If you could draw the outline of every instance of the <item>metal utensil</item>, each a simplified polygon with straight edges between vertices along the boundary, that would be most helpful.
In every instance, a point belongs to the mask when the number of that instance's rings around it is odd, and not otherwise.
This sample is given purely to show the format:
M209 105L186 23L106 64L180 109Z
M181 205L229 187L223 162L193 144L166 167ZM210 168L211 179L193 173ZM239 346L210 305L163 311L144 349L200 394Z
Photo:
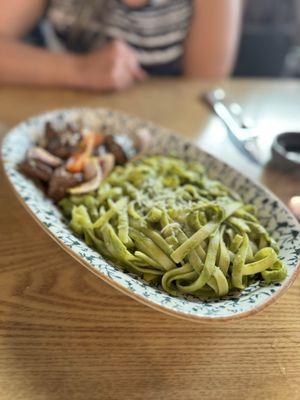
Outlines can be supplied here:
M236 147L253 162L262 165L264 164L256 140L258 136L250 127L252 124L242 118L242 110L241 106L234 102L228 108L225 102L226 95L224 90L220 88L217 88L211 91L201 94L201 100L205 102L223 122L227 127L230 138Z

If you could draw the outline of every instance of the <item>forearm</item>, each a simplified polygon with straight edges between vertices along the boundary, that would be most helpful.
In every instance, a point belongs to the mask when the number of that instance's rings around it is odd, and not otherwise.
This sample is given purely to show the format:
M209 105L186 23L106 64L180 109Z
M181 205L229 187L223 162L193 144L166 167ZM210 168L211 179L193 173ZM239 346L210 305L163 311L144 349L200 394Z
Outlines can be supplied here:
M74 87L81 87L81 81L79 65L79 56L68 53L52 53L44 49L36 47L9 39L0 37L0 84L33 84L41 86Z
M242 2L239 0L204 0L194 2L194 6L195 10L191 28L186 42L184 58L184 73L189 76L193 77L212 78L222 78L227 76L231 73L234 63L239 40L240 32L242 8Z

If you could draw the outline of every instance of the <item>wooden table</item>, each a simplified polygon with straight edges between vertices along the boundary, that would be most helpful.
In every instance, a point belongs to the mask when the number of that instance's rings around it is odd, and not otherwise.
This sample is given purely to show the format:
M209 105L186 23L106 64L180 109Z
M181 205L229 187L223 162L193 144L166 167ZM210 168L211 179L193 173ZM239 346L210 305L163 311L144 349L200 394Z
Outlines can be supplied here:
M298 400L300 395L300 280L274 305L257 315L234 323L212 325L191 323L161 314L125 296L101 281L78 264L52 241L20 206L2 175L0 185L0 400L115 399L122 400L196 399L215 400L221 399ZM216 84L197 81L154 80L123 93L102 95L69 91L10 88L0 89L0 123L9 127L29 116L51 109L84 105L110 107L134 114L180 132L243 171L261 180L284 200L300 192L299 180L268 169L263 171L243 158L228 141L222 124L208 113L196 100L199 92ZM245 81L226 81L222 84L245 108L248 116L259 119L258 128L269 134L281 129L300 129L299 107L300 101L300 83L293 81Z

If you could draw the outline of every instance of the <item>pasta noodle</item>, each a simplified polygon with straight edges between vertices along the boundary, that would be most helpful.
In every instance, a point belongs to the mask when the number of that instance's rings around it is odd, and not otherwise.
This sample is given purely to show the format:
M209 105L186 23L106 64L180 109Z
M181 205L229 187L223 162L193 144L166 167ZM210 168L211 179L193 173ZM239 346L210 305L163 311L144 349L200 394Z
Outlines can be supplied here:
M244 204L238 195L217 181L210 180L206 175L202 166L195 162L187 162L175 158L159 156L143 158L115 168L111 174L102 182L97 191L86 195L65 197L60 203L65 214L70 220L70 225L76 234L84 237L87 243L122 268L143 277L146 281L161 285L165 291L175 296L183 293L198 296L223 296L234 290L242 290L253 281L263 281L267 284L283 280L286 276L286 268L279 259L277 245L256 217L254 207L248 204Z

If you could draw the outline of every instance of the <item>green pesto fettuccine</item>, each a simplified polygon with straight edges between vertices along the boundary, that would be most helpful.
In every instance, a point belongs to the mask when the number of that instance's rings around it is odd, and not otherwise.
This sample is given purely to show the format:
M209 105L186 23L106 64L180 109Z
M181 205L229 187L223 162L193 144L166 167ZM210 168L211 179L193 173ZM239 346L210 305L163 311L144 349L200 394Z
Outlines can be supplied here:
M161 285L165 291L175 296L183 293L198 296L223 296L234 290L241 290L254 281L263 281L267 284L284 280L286 276L286 268L279 259L277 245L256 217L254 207L248 204L244 204L238 195L217 181L210 180L199 163L180 160L175 158L160 156L153 156L137 160L115 168L111 174L102 182L97 191L83 196L71 196L61 201L61 206L65 214L70 220L71 228L104 256L130 272L134 272L149 282Z

